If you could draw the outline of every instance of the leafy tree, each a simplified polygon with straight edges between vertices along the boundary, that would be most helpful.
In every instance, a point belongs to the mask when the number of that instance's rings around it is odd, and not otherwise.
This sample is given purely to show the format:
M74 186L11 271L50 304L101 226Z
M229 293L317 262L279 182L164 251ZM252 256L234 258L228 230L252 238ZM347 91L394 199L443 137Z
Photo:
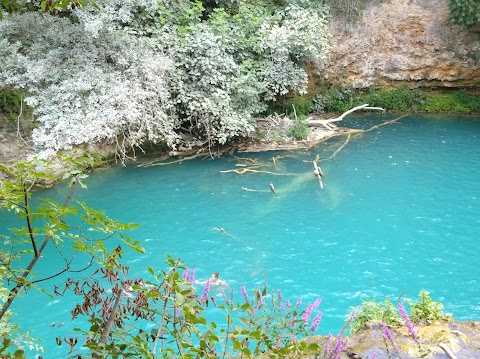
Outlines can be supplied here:
M451 12L450 16L453 21L461 26L465 28L471 27L479 23L480 23L480 2L476 0L448 0L448 5Z
M64 157L65 163L71 163L70 167L64 169L64 178L70 178L71 189L62 204L45 199L41 205L35 208L30 205L31 192L41 181L52 180L50 164L42 160L35 160L10 166L0 166L0 170L4 171L11 179L0 181L0 210L14 211L23 221L23 226L16 228L10 228L11 235L0 234L5 249L0 250L1 276L2 282L7 284L7 288L0 286L0 332L10 331L9 336L4 337L3 347L0 351L2 353L12 346L17 348L14 355L22 355L26 341L12 336L18 328L5 320L10 316L9 309L14 300L25 291L35 288L42 290L38 284L47 281L64 273L83 271L99 263L103 266L105 258L100 254L105 251L104 242L118 231L126 230L136 227L131 224L122 224L109 218L103 213L90 208L84 203L78 202L76 206L71 204L74 193L78 185L85 186L84 179L87 175L81 174L81 161L74 162ZM33 271L40 260L49 260L42 255L47 246L54 246L60 255L62 265L52 267L52 272L40 277ZM142 250L137 243L132 243L130 238L119 235L119 239L138 250ZM72 247L75 251L65 251L64 246ZM27 266L21 266L26 260ZM79 217L83 221L78 223Z

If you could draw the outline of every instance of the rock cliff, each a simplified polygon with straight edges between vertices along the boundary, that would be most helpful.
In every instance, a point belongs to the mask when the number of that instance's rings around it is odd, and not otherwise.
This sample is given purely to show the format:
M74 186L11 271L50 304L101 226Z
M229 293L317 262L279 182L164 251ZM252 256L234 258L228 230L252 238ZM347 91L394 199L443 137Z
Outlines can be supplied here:
M333 47L324 63L317 66L314 74L320 83L336 83L341 82L357 88L364 88L376 85L394 86L404 84L419 87L480 87L480 26L466 30L450 22L447 0L374 0L367 3L361 17L356 21L350 23L338 18L331 23Z

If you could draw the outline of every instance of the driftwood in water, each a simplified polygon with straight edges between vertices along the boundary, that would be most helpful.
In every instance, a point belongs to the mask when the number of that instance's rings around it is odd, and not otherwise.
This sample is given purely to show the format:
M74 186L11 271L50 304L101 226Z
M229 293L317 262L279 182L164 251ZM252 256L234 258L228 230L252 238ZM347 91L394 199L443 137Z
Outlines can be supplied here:
M358 106L351 109L345 112L341 115L338 117L331 119L317 119L319 120L311 119L307 119L307 121L308 125L313 127L316 126L322 126L329 130L333 130L334 129L333 122L337 122L343 120L344 117L349 114L355 111L360 110L375 110L386 111L382 108L378 107L369 107L368 103L363 105L359 106Z
M247 172L259 173L263 173L277 176L290 175L288 174L282 174L268 171L256 170L248 168L243 168L241 169L222 170L221 169L220 173L225 173L234 172L240 175L241 175Z
M323 173L321 169L317 164L317 161L315 160L313 161L314 171L314 175L318 178L321 189L323 189L323 183L322 176L323 178Z
M244 187L242 187L242 190L249 192L270 192L267 190L259 190L251 189Z

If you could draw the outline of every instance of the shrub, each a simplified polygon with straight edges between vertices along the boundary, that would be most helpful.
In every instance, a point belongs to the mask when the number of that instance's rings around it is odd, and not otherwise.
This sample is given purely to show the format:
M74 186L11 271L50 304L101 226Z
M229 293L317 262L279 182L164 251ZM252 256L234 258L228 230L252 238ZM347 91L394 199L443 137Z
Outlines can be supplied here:
M422 290L419 294L419 300L415 302L411 300L407 300L407 302L410 306L411 310L410 318L414 323L421 324L430 324L436 321L443 320L452 320L452 315L443 311L444 307L442 303L434 301L431 298L428 291Z
M423 98L418 91L404 86L398 88L388 89L383 88L379 89L369 89L365 95L361 96L363 101L371 106L381 107L387 110L394 111L399 111L416 110L418 106L423 102Z
M471 27L475 25L480 22L480 3L476 0L448 0L448 5L451 12L450 16L451 20L465 28Z
M352 309L356 315L350 326L350 333L353 334L366 327L367 324L377 323L378 324L383 321L390 326L399 326L403 324L402 319L394 305L388 298L381 302L375 300L363 301L361 305Z
M352 107L353 103L353 96L354 92L350 87L339 84L338 85L334 85L320 93L314 94L312 102L313 102L312 112L317 114L329 112L343 112L347 110Z
M296 116L292 126L289 130L288 135L294 139L297 140L305 140L307 137L309 133L309 128L306 120L304 115L299 115L297 116Z
M394 327L399 327L405 324L403 318L406 312L402 315L388 298L381 302L375 300L367 301L363 301L361 305L352 309L356 315L350 326L350 333L353 334L366 327L367 324L379 324L383 322L389 326ZM452 320L451 314L442 312L444 307L442 303L433 301L429 296L429 292L422 290L419 294L419 301L414 301L410 299L405 299L411 309L411 313L408 317L413 323L421 325L424 324L430 324L438 320Z
M21 90L17 90L9 86L0 89L0 114L4 115L7 121L11 123L16 122L19 115L22 115L22 118L28 117L32 115L32 110L24 101L25 97L27 96L26 92Z

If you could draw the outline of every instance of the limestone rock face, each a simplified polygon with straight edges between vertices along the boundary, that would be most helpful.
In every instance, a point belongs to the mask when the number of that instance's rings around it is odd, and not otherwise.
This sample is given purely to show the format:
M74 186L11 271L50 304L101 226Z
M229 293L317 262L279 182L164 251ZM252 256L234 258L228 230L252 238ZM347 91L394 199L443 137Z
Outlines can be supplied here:
M351 23L347 23L341 19L334 20L331 25L333 47L323 64L318 65L316 73L320 82L348 84L356 88L365 88L374 85L396 85L405 84L422 87L465 87L480 86L480 26L466 30L450 22L447 0L391 0L389 1L370 1L363 12L361 20Z

